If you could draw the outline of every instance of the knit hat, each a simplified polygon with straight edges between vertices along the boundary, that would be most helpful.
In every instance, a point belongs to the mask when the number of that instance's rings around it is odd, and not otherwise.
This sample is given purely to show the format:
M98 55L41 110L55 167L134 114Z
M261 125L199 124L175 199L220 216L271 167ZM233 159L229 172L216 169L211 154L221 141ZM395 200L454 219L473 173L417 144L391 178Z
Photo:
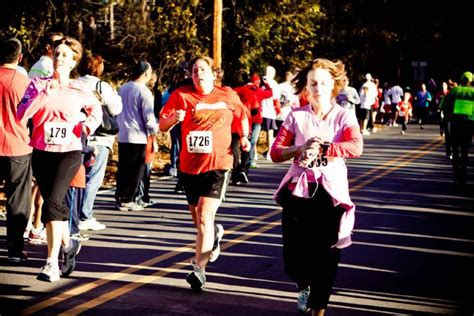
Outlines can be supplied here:
M473 78L473 74L471 72L467 71L463 73L460 79L461 82L472 82Z
M253 74L251 77L251 82L255 83L259 83L261 80L259 76L257 75L259 74Z

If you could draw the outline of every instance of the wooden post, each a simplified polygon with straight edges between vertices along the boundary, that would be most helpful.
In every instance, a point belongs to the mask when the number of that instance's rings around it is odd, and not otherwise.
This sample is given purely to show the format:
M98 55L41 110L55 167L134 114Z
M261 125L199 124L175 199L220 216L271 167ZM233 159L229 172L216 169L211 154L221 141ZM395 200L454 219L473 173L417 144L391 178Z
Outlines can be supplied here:
M223 3L222 5L222 0L214 0L214 14L213 37L213 58L217 67L221 67L222 57L221 58L222 46L222 9Z

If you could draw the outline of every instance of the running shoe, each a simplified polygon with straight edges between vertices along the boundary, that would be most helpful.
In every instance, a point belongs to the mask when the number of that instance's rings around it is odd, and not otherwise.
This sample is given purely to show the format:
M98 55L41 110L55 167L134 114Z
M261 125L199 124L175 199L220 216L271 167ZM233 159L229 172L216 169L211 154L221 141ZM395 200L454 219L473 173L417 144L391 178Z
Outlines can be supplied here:
M303 289L304 290L299 291L298 295L297 304L297 310L300 312L308 312L309 310L308 306L307 308L307 303L310 293L310 288L309 286Z
M121 211L142 211L143 209L143 207L138 204L134 202L129 202L125 203L123 202L119 204L118 203L117 208Z
M105 229L106 227L105 225L99 222L94 218L90 218L83 221L81 220L78 225L79 230L87 230L96 231Z
M71 238L69 247L66 249L62 248L63 261L62 268L61 266L61 271L63 276L67 276L71 274L74 270L76 265L76 261L75 259L76 255L80 252L81 247L81 243L77 240Z
M79 232L80 233L75 233L70 235L70 238L78 241L86 241L90 239L90 236L86 234L83 234Z
M44 265L41 271L37 277L38 280L49 282L54 282L59 280L60 278L59 269L58 265L54 265L50 262L47 262L45 266Z
M242 172L239 173L239 177L242 183L246 184L250 182L249 181L248 177L246 173L242 171Z
M209 262L215 262L219 256L220 254L220 241L221 241L224 234L224 229L222 225L220 224L216 224L215 227L215 239L214 243L213 248L210 253L209 260Z
M31 244L45 244L47 243L47 239L46 232L45 228L42 229L38 231L33 228L29 233L28 240Z
M201 291L205 284L206 280L205 271L198 266L194 258L191 262L193 266L193 271L186 277L186 281L190 284L192 290L197 291Z
M13 254L9 254L7 260L7 262L13 264L17 264L22 263L28 260L28 256L26 252L25 251L21 251L21 252Z

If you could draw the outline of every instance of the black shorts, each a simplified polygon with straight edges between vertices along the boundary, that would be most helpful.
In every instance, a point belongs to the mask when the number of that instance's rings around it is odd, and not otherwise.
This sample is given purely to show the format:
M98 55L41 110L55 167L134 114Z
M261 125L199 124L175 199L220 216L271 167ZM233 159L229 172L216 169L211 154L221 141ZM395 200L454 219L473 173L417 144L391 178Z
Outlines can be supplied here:
M275 131L278 130L275 119L263 118L262 127L262 128L264 131L275 130Z
M369 119L370 109L365 109L361 108L359 114L359 119L362 120Z
M212 198L223 199L225 195L228 183L230 170L213 170L208 172L202 173L196 175L183 173L181 177L185 192L187 201L189 205L197 205L200 197L208 197Z

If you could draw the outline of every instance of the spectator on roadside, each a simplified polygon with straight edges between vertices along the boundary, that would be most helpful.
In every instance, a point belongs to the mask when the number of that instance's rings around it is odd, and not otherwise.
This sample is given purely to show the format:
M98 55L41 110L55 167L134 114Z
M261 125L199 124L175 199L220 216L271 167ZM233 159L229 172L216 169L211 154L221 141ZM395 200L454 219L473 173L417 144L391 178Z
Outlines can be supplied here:
M22 57L22 48L21 43L16 37L1 41L0 48L0 126L0 183L5 181L4 188L6 195L7 227L6 245L8 252L8 263L20 263L27 260L28 256L24 249L24 242L23 235L28 223L31 210L31 184L32 180L31 161L32 148L28 145L30 141L26 121L17 118L17 107L30 81L27 77L21 74L16 70L18 63Z
M102 117L102 110L99 102L90 89L80 81L71 79L70 74L82 58L82 45L72 37L65 37L58 42L54 50L54 66L55 70L52 78L43 79L35 78L29 86L18 108L17 118L26 119L32 118L33 124L33 130L30 144L33 148L33 172L44 200L42 211L42 221L46 227L48 239L48 252L46 262L37 278L43 281L54 282L60 279L58 256L61 250L63 261L61 271L63 276L68 276L74 271L76 262L75 258L81 247L80 241L70 239L69 224L70 211L65 202L65 197L71 180L76 174L81 164L82 146L82 138L93 133L100 124Z
M145 157L145 168L144 173L139 185L136 197L136 203L144 207L153 206L156 202L151 199L149 192L154 158L155 160L155 153L153 150L153 142L156 136L150 135L147 138L147 143ZM154 115L157 120L162 107L162 97L161 93L158 88L157 83L157 73L153 69L150 81L148 81L147 86L151 91L153 95L154 99Z
M225 194L229 173L232 166L233 158L230 150L231 140L231 125L234 120L240 121L240 143L243 150L250 150L247 119L243 112L238 110L242 105L237 93L230 88L216 86L217 69L212 59L208 57L198 57L191 63L193 86L184 86L174 91L165 105L161 113L159 122L161 131L166 132L181 121L183 147L180 153L180 166L187 202L197 231L195 251L195 259L192 260L193 270L186 279L193 290L202 290L206 281L205 269L208 263L216 260L220 252L219 243L224 232L222 225L215 225L214 218Z
M158 131L158 126L154 111L153 95L146 85L151 78L152 70L151 65L145 61L141 61L134 65L132 69L131 80L119 89L119 94L122 98L123 106L122 112L118 116L119 131L118 135L119 151L118 166L115 197L118 209L122 211L139 211L144 207L136 203L136 195L145 170L146 147L149 135L153 137L152 146L152 151L157 153L158 147L156 139L156 135Z
M97 51L97 42L99 39L100 34L100 30L98 24L96 23L96 19L94 15L91 14L87 16L87 22L84 28L84 45L86 49L93 51Z
M40 43L40 48L42 51L42 55L38 61L32 66L28 74L29 78L47 78L52 76L54 71L53 61L54 43L55 41L60 40L64 35L60 32L51 32L46 34L41 38Z
M276 138L271 150L272 161L276 162L293 161L274 196L275 200L283 208L282 221L284 269L286 274L296 283L299 290L297 308L301 313L313 309L313 315L324 315L335 280L341 249L351 245L351 232L354 225L355 207L350 198L345 159L359 157L363 149L363 142L355 114L343 109L334 101L342 86L342 81L346 73L344 64L340 60L332 61L320 58L313 61L296 76L294 80L297 94L303 94L308 104L294 110L289 114Z
M93 213L93 208L97 193L102 185L105 176L109 154L112 151L116 136L97 132L89 136L87 140L87 148L86 152L87 159L85 159L86 181L84 192L79 197L83 199L78 203L79 215L79 222L78 226L80 230L91 230L95 231L105 229L105 225L97 221ZM83 58L80 64L79 69L81 76L78 80L80 81L98 96L106 107L106 110L112 115L118 115L122 110L122 100L115 89L108 83L100 79L104 71L104 61L101 55L93 54ZM91 164L91 155L93 160ZM78 187L77 190L82 190Z

